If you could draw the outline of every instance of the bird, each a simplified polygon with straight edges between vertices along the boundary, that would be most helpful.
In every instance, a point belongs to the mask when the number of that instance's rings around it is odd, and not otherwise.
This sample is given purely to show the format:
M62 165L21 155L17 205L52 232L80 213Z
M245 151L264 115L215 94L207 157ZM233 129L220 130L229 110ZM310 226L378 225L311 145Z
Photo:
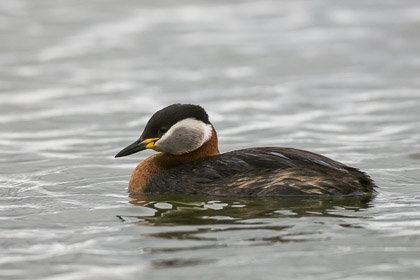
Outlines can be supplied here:
M172 104L154 113L147 123L139 139L121 150L115 157L124 157L147 149L151 149L157 152L139 163L132 173L129 182L128 191L133 195L162 194L194 194L215 196L246 197L333 197L356 196L372 196L376 191L376 186L373 180L365 173L356 168L348 166L324 156L304 150L286 147L258 147L241 149L223 153L219 153L217 133L204 108L198 105L190 104Z

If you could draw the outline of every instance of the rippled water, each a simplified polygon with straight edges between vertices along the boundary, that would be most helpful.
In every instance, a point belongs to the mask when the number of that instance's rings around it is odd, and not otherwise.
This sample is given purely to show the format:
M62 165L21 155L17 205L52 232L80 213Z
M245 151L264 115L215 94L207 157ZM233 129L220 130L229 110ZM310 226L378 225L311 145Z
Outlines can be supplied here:
M417 1L311 1L307 0L259 1L161 1L1 0L0 5L0 156L0 279L336 279L418 279L420 272L420 5ZM326 199L245 199L187 196L128 197L127 182L132 169L151 152L120 159L112 158L118 151L136 139L151 114L164 106L177 102L197 103L205 106L218 132L221 151L256 146L290 146L318 152L367 171L380 187L378 196L370 201Z

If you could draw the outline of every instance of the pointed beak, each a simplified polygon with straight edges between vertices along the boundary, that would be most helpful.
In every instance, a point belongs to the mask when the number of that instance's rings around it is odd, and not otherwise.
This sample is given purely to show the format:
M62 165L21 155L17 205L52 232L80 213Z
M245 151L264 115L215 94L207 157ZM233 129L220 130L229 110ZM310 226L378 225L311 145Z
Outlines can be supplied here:
M142 141L141 138L140 139L133 143L128 146L119 152L115 157L115 158L127 156L146 149L153 149L154 147L155 142L159 140L159 138L150 138Z

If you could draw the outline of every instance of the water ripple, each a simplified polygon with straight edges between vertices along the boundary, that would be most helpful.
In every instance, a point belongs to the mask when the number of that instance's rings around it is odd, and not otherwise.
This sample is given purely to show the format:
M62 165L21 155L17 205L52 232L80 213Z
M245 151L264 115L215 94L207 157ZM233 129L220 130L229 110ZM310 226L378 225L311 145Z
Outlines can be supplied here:
M417 279L419 270L419 152L420 147L419 40L419 5L412 1L356 1L339 3L335 1L229 1L222 3L180 1L176 3L127 1L123 6L112 1L66 1L40 0L35 4L28 0L1 0L0 5L0 66L5 69L0 78L0 201L1 223L0 277L7 279L120 279L250 278L278 279L278 275L293 279ZM118 160L112 158L120 149L137 139L152 113L166 105L180 102L201 104L206 108L218 133L221 151L257 146L289 146L318 152L367 171L380 186L379 195L371 201L266 199L258 200L198 197L128 197L127 184L131 171L149 152Z

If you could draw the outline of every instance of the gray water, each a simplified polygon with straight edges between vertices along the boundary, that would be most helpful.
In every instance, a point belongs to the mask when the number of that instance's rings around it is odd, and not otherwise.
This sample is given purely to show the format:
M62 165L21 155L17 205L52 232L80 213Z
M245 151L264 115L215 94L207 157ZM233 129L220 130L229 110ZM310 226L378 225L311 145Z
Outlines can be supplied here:
M0 7L0 279L418 279L420 274L420 6L418 1L355 0L351 1L322 0L234 1L168 1L0 0ZM161 196L129 197L127 190L128 179L135 166L153 152L147 151L123 159L113 159L115 154L138 137L151 114L166 105L179 102L194 103L204 106L218 132L221 152L252 146L289 146L317 152L366 171L381 188L373 200L341 199L247 199L191 196Z

